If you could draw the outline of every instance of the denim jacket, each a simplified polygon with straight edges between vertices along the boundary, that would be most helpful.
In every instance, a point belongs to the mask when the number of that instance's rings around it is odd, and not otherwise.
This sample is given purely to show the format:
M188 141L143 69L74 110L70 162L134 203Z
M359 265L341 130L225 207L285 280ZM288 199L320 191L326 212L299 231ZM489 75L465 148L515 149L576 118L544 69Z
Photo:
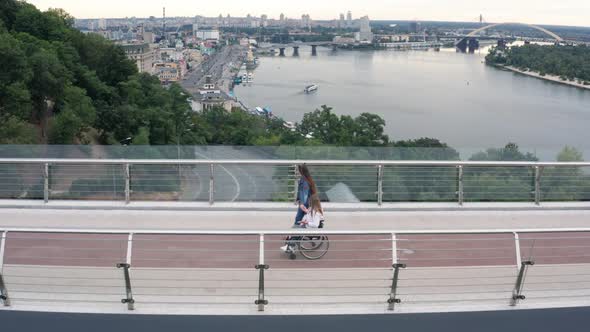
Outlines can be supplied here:
M299 204L303 204L306 208L309 208L310 203L311 189L309 182L303 177L299 180L297 199L299 203Z

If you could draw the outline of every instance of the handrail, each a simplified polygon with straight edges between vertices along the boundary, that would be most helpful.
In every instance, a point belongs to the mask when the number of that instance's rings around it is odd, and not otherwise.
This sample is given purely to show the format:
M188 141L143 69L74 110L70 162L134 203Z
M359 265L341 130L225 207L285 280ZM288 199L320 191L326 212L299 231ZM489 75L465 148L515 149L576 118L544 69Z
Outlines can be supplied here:
M0 164L42 164L46 163L53 164L86 165L119 165L123 164L136 165L206 165L214 164L219 165L268 165L289 166L299 164L306 164L316 166L377 166L381 165L388 166L486 166L509 167L590 167L590 162L549 162L509 161L442 161L432 160L410 161L388 160L239 160L187 159L55 159L33 158L0 158Z
M526 233L563 233L590 232L590 227L572 228L554 228L522 229L493 229L495 230L484 229L448 230L450 229L436 230L368 230L364 231L352 230L341 230L311 229L299 230L287 229L283 231L271 230L273 231L245 230L228 231L226 230L138 230L116 229L83 229L49 228L22 228L0 227L0 231L10 232L31 233L64 233L87 234L128 234L132 233L135 235L262 235L306 235L310 234L317 235L390 235L394 233L398 235L466 234L483 234Z

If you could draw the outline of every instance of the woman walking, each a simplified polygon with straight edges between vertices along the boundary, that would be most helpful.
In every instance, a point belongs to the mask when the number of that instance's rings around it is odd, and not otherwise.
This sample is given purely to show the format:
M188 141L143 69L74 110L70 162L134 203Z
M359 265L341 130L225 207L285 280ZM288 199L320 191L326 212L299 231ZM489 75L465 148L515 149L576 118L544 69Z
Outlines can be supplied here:
M316 185L313 179L307 166L304 164L298 166L298 171L301 176L299 181L297 199L298 209L295 220L295 226L298 226L303 219L305 215L309 212L310 202L312 195L318 194Z
M298 210L295 218L295 222L292 228L306 228L301 223L306 215L310 212L311 196L317 196L317 188L308 168L305 164L301 165L298 165L298 170L300 177L298 185L297 200ZM286 245L280 248L285 252L288 252L291 248L292 238L287 236L286 242L287 241Z

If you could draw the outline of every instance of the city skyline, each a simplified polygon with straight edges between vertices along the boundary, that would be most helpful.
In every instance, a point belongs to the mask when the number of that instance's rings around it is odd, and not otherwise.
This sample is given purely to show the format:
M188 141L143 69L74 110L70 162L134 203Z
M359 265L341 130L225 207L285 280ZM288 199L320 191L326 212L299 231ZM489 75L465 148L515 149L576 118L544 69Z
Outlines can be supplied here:
M540 1L524 0L517 2L506 0L498 0L493 4L481 1L453 0L442 2L431 0L415 0L411 4L397 0L371 0L362 3L350 0L341 0L336 7L332 4L320 4L311 0L300 0L295 3L288 3L266 0L255 0L248 4L248 9L244 10L243 2L236 0L227 0L221 5L200 7L196 6L187 8L186 3L179 0L147 0L143 1L135 0L120 1L106 0L99 2L83 3L73 0L29 0L28 2L43 10L50 8L62 8L77 18L112 18L162 16L162 7L166 7L167 16L193 16L200 15L210 17L229 14L235 17L244 17L248 14L255 16L267 15L271 19L278 19L281 13L290 18L301 19L301 14L310 14L312 20L329 20L338 19L341 13L352 11L354 19L367 15L373 20L457 21L468 22L475 21L481 13L487 22L518 22L536 24L582 26L590 26L587 15L590 11L590 2L579 0L564 0L558 3L553 1L544 0Z

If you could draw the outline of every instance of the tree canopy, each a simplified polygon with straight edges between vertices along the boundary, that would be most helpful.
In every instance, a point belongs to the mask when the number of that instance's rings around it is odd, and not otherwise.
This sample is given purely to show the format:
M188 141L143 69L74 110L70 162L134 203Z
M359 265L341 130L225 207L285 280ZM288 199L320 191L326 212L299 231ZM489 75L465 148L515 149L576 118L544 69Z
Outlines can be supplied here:
M493 48L486 58L487 63L511 66L524 70L529 70L537 72L543 75L547 74L552 75L559 76L563 79L572 80L579 80L590 85L590 47L583 45L576 46L546 45L540 45L531 44L522 46L514 46L504 50Z
M195 135L190 127L184 128L192 113L186 93L179 87L163 88L155 77L138 73L135 64L128 60L120 47L98 35L92 34L85 35L72 27L73 18L63 10L53 8L43 13L31 5L21 1L3 0L0 4L0 61L0 119L6 131L27 128L22 134L1 139L0 143L45 143L68 144L82 143L81 137L93 129L97 132L96 143L113 143L135 135L148 136L150 144L164 144L175 143L181 135L186 142L204 142L201 138Z

